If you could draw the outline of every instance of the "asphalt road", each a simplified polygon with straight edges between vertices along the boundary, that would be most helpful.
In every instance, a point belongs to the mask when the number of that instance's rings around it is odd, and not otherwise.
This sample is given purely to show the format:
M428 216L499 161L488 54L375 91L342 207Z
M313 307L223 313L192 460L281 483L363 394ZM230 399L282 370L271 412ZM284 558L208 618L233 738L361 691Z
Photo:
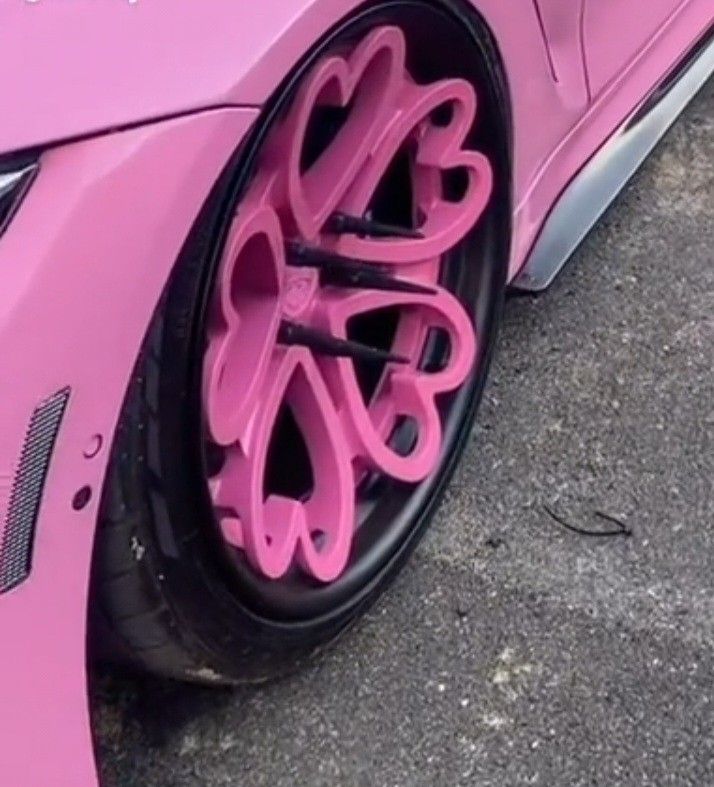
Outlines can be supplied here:
M263 689L219 691L104 677L95 693L96 720L107 784L165 787L236 785L363 785L371 787L431 785L568 785L714 785L714 161L714 81L708 84L546 295L508 302L497 358L471 443L431 532L400 580L374 611L314 668ZM543 507L572 523L589 527L608 525L592 517L599 510L625 520L633 537L589 538L564 530Z

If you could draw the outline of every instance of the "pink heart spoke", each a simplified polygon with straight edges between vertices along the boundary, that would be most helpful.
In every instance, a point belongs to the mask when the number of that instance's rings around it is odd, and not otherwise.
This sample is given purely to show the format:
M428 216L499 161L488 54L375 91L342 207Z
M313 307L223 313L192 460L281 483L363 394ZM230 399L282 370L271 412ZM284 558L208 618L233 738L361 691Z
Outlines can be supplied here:
M204 366L204 407L211 437L217 444L225 446L243 439L251 417L259 403L257 395L275 343L280 319L280 296L285 276L283 238L277 216L273 208L246 200L231 229L219 275L213 307L212 323L214 327L209 337Z
M477 353L477 342L474 327L460 302L444 288L436 287L436 295L359 292L347 297L332 298L324 303L321 318L335 336L346 336L348 323L352 317L388 307L399 307L403 315L392 350L413 357L413 362L406 366L390 363L386 365L381 383L372 402L366 403L362 395L353 363L346 359L329 359L321 362L334 399L346 423L346 429L356 437L357 453L371 467L400 480L414 482L422 480L432 472L440 456L442 433L436 397L459 387L471 371ZM419 369L418 364L428 329L441 329L449 338L449 357L444 368L432 373ZM416 445L405 457L389 446L389 437L400 417L409 417L416 423L418 434Z
M398 28L382 27L370 34L357 46L348 59L333 56L320 63L300 89L281 137L283 158L287 161L287 186L292 214L297 229L304 239L314 239L355 177L374 146L394 108L403 79L405 51L404 36ZM344 108L350 104L349 117L330 145L307 170L302 171L301 163L310 119L317 108L326 107Z
M231 544L244 548L249 561L265 576L275 579L283 576L295 562L317 579L327 582L340 575L348 559L354 524L355 492L351 458L333 402L311 354L302 347L276 351L260 394L261 405L251 427L250 437L246 444L232 448L214 490L214 505L231 512L224 517L223 532ZM314 487L300 500L273 493L265 487L269 446L282 405L289 407L302 434L308 451Z
M423 239L372 239L348 235L341 237L334 248L341 254L367 260L394 263L410 263L442 255L460 241L477 221L488 203L493 187L493 173L488 159L480 152L461 149L476 118L476 97L473 87L465 80L451 79L423 87L406 80L400 95L400 108L372 155L339 206L340 210L350 214L360 214L367 210L370 199L389 164L405 142L411 141L416 149L414 160L414 179L422 220L419 226ZM467 181L463 194L453 202L443 194L442 174L459 169L464 170ZM452 114L446 126L434 125L433 114L442 107L448 107Z

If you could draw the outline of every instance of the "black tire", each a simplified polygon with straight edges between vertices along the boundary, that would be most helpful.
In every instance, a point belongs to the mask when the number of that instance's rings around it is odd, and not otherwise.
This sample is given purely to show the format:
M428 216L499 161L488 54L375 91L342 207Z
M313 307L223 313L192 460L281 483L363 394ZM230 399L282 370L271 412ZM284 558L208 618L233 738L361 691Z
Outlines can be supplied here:
M313 50L278 93L249 140L230 163L195 224L157 311L140 355L117 430L102 504L94 558L90 618L92 643L96 654L170 677L209 683L230 683L263 680L294 668L334 639L381 594L401 569L425 530L464 446L485 382L503 298L510 241L510 126L507 90L494 42L477 17L458 12L456 3L396 0L371 8L341 25ZM459 75L479 84L480 120L473 143L490 157L496 176L496 188L489 208L459 250L461 260L468 255L477 299L476 310L483 350L473 375L457 394L458 416L446 434L444 457L439 469L410 504L408 525L398 543L340 597L296 610L261 596L261 587L241 580L226 560L218 538L199 467L195 385L196 338L211 287L228 217L248 182L256 154L274 118L281 113L302 73L336 41L389 21L403 26L412 51L426 53L424 63L411 63L434 76ZM453 52L461 52L463 63L453 63Z

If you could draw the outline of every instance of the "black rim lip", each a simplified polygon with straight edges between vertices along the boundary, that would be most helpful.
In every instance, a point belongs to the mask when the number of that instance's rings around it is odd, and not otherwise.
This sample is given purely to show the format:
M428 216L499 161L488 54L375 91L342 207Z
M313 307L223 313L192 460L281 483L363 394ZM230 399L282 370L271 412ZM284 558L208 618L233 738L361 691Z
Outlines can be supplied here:
M293 587L282 599L274 592L279 583L260 579L244 560L229 557L217 525L205 480L207 475L203 453L204 434L201 419L195 415L201 412L200 375L202 365L194 363L189 382L189 412L193 412L192 443L199 479L200 509L207 513L205 520L214 522L213 533L208 534L209 548L218 559L222 578L240 605L260 618L286 624L325 618L360 603L379 579L385 568L406 551L419 534L426 516L449 477L463 434L463 424L478 397L489 360L484 354L469 379L454 398L444 440L446 448L438 470L428 479L412 488L408 505L402 508L401 526L391 528L391 538L382 540L382 549L373 552L373 559L359 562L356 571L352 565L337 582L311 589L310 599L296 599ZM213 243L193 317L192 358L202 358L203 331L214 282L232 213L252 177L255 163L264 140L289 102L295 88L310 67L339 39L361 32L375 24L393 20L384 18L412 7L437 13L467 36L471 34L452 10L425 0L394 0L390 3L372 4L338 25L305 58L279 90L264 116L226 169L230 180L224 180L222 206L213 217ZM482 309L484 326L493 327L495 304L489 303L486 309ZM483 330L483 346L492 348L491 337ZM504 202L510 206L509 194Z

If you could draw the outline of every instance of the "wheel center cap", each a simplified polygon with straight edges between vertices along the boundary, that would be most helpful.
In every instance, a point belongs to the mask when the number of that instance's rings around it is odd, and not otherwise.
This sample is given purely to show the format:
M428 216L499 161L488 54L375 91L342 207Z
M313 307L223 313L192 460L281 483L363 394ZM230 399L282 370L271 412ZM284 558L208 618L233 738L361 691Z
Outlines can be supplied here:
M318 271L305 269L303 270L287 270L282 302L282 309L285 316L292 318L302 315L309 307L318 289Z

